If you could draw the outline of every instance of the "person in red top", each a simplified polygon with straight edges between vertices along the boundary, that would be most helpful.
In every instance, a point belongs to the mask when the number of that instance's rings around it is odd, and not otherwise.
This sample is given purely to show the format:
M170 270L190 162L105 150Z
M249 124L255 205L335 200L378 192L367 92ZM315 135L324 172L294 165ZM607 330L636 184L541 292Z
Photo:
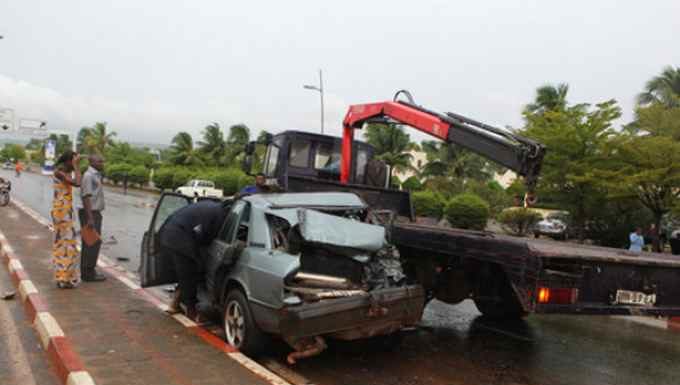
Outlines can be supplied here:
M21 171L23 170L23 166L21 162L18 160L17 159L15 166L15 170L17 178L18 177L21 175Z

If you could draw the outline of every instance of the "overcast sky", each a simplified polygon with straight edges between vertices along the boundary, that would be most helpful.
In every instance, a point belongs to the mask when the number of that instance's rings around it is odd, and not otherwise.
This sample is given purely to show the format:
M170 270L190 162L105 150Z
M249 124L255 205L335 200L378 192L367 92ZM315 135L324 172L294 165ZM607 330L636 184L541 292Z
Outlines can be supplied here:
M349 104L390 99L397 89L410 89L418 103L437 110L454 111L492 124L520 126L522 107L532 99L535 88L547 82L570 84L569 101L594 103L615 97L624 109L624 120L631 118L634 98L647 80L668 65L680 66L680 1L467 1L240 1L62 0L58 1L1 0L0 8L0 107L14 108L18 117L45 119L52 128L72 129L103 120L125 140L166 143L181 129L198 136L203 126L215 120L225 127L243 121L256 133L260 128L275 132L287 129L319 130L319 94L303 89L302 84L318 82L318 69L323 68L326 91L326 129L339 135L342 117Z

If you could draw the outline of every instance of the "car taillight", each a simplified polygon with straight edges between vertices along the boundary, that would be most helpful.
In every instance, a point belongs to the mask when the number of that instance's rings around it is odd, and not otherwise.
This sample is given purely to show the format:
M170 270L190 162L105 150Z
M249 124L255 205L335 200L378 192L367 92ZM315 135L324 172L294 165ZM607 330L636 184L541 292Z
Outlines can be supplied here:
M552 288L540 287L537 292L537 300L539 304L572 304L576 302L578 297L578 288Z

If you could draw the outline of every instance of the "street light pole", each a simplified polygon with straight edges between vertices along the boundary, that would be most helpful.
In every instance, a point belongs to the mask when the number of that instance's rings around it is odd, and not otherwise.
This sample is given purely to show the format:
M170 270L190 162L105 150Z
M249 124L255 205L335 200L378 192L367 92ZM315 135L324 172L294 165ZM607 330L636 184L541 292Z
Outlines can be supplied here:
M323 70L319 69L320 90L321 113L321 134L324 134L324 93L323 82L322 71Z
M323 80L322 71L323 70L319 69L319 86L311 85L303 85L303 88L306 89L317 91L320 93L321 115L321 134L325 133L324 132L324 95Z

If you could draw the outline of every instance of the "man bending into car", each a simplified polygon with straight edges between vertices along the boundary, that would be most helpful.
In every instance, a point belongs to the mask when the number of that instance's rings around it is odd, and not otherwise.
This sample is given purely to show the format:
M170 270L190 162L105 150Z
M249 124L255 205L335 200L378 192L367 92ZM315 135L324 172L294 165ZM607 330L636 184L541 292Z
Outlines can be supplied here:
M178 293L176 293L176 299L168 311L170 313L176 313L184 309L186 316L198 322L199 314L196 308L197 300L197 287L202 278L201 274L203 262L199 249L209 245L217 236L219 231L227 216L226 210L221 203L206 200L183 207L169 217L162 226L160 232L160 245L163 258L172 258L178 280Z

